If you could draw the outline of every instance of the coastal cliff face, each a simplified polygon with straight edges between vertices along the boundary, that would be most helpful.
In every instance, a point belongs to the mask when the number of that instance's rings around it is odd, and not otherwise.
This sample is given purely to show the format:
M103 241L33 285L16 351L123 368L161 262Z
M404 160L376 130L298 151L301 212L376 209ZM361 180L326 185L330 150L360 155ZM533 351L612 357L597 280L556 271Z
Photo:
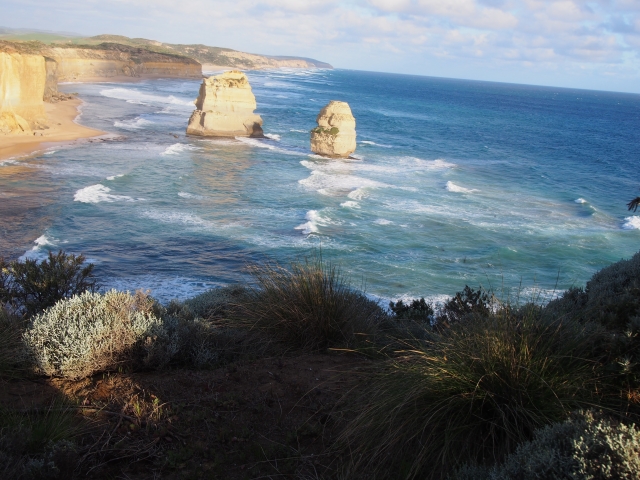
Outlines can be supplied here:
M356 123L348 103L339 101L332 101L322 109L316 119L318 126L311 131L311 149L314 153L325 156L335 158L346 158L356 150L356 133L355 129Z
M186 57L153 52L144 49L115 44L102 44L95 47L44 47L41 52L57 63L57 69L56 76L58 81L74 81L92 78L107 78L119 76L138 77L161 77L202 78L202 67L197 61Z
M46 128L46 117L43 102L46 79L46 69L44 56L24 54L6 49L0 52L0 132L4 134L15 133L32 134L33 129Z
M257 106L248 79L244 73L237 71L230 71L203 80L198 97L195 102L196 108L191 117L187 128L187 134L201 136L213 136L232 137L239 136L262 137L263 133L261 116L253 113Z

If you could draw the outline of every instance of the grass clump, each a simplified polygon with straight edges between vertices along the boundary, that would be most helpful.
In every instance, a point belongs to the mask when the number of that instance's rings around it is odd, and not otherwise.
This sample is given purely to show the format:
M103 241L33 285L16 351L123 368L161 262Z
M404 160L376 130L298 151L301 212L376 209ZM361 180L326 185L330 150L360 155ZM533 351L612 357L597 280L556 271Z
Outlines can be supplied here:
M96 291L96 281L93 275L93 264L84 265L85 259L83 255L68 254L60 251L56 254L49 252L48 258L40 262L33 259L27 259L20 261L7 262L0 257L0 304L8 305L25 317L29 317L53 305L58 301L88 291Z
M633 424L629 425L613 421L599 414L587 411L575 414L564 422L554 423L536 431L533 439L518 446L517 450L506 458L503 463L492 468L468 467L461 469L455 477L459 480L545 480L568 479L576 480L637 479L640 471L640 430Z
M154 310L154 303L146 294L139 292L134 295L113 290L104 294L87 292L59 302L44 312L32 318L23 336L27 356L38 372L50 376L60 376L75 379L87 377L97 372L116 369L120 367L140 363L146 366L165 365L176 351L175 341L169 325L157 316Z
M252 267L251 272L257 285L249 290L240 310L240 314L248 319L254 327L267 331L289 347L313 350L320 350L332 347L352 347L373 341L381 323L386 319L386 314L378 304L352 288L338 267L317 256L292 263L289 269L268 263Z
M598 400L594 394L598 376L597 363L592 361L594 340L598 329L576 323L546 320L538 307L527 306L517 310L505 307L497 312L454 323L449 327L430 330L424 340L419 341L367 377L350 402L355 401L357 412L341 436L340 443L349 448L350 475L366 473L369 478L444 478L464 463L492 464L514 450L517 444L530 439L536 429L546 424L564 419L571 410L596 404Z
M18 412L0 409L0 477L4 479L72 479L80 463L76 439L84 429L71 411L58 401L54 401L49 407L40 411Z

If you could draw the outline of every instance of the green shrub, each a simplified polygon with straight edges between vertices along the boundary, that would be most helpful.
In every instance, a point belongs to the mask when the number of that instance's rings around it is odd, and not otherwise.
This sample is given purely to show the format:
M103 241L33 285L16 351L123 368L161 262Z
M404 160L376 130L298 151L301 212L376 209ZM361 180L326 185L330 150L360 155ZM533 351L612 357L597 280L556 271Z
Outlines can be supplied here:
M0 408L0 479L57 479L64 480L72 478L80 460L74 439L83 432L83 428L71 411L58 401L54 401L47 410L19 413Z
M593 348L594 338L600 334L597 328L570 322L565 323L545 320L538 307L526 306L518 310L505 308L484 318L452 324L449 328L433 330L426 333L427 338L396 358L390 359L383 368L366 377L361 387L344 400L354 411L354 417L342 434L339 443L348 450L352 470L347 475L366 473L369 478L443 478L461 464L468 462L491 463L514 450L516 445L531 438L534 430L546 424L563 419L570 410L599 403L596 391L598 375Z
M459 322L467 317L476 318L487 318L498 305L496 298L490 293L480 288L475 290L466 285L463 291L457 293L448 301L438 313L436 322L442 326L446 326L455 322Z
M39 373L76 379L86 377L100 371L111 370L124 366L140 363L145 366L160 366L166 364L177 350L177 341L173 332L174 328L155 314L153 301L141 291L133 295L113 290L104 294L87 292L59 302L44 312L32 318L23 336L27 357Z
M88 291L96 291L96 282L92 274L93 270L93 264L83 265L86 258L82 255L65 254L61 251L56 254L49 252L48 258L41 262L30 258L22 261L7 262L0 257L0 303L11 305L18 311L28 317L54 305L58 301Z
M640 430L634 425L626 425L589 412L582 412L563 422L547 426L535 432L533 440L519 445L515 453L508 456L504 463L493 468L464 467L455 477L459 480L548 480L565 479L580 480L637 479L640 474Z
M599 271L588 281L585 288L573 288L564 293L562 297L549 303L545 309L546 314L553 317L560 317L584 323L589 322L599 323L607 329L608 335L604 338L602 347L607 356L606 368L612 380L611 384L636 413L640 415L640 252L628 260L622 260Z
M318 256L293 263L289 269L273 264L265 264L252 267L251 272L257 283L256 287L249 290L240 307L240 314L251 322L254 327L267 331L290 347L316 350L331 347L350 347L367 342L375 337L381 323L388 317L379 305L351 287L338 268Z
M320 134L328 134L334 136L335 136L339 133L339 129L337 127L327 128L319 126L314 128L310 131L313 133Z
M432 305L427 303L424 298L418 299L414 299L409 303L406 304L401 300L395 303L391 301L388 306L395 316L395 318L403 320L405 319L412 320L424 323L429 323L435 313Z
M25 373L25 366L21 360L22 344L22 334L24 322L16 318L12 315L0 304L0 377L9 378L21 377Z

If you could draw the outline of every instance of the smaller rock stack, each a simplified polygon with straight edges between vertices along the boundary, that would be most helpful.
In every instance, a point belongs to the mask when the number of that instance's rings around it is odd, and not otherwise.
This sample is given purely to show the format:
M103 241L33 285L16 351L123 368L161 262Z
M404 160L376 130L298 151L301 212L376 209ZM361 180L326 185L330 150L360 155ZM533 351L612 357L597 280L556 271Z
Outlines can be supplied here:
M234 137L238 136L251 137L263 137L262 120L260 116L253 113L257 106L251 87L245 74L239 71L228 71L223 74L204 79L199 91L199 95L195 103L196 109L191 116L187 129L187 134L200 136L223 137Z
M316 119L318 126L311 131L311 150L317 154L333 158L346 158L356 150L356 133L355 129L356 123L349 106L346 102L332 100L331 102L322 109Z

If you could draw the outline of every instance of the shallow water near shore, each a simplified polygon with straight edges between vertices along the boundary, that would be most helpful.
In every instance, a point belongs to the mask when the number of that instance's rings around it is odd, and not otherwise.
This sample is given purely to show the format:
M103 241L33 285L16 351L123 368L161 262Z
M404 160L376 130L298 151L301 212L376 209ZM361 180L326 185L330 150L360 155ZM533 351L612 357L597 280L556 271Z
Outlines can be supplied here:
M639 194L640 95L634 95L336 70L248 72L264 123L266 139L200 139L183 135L200 82L188 80L155 80L134 84L78 84L62 86L86 101L80 123L115 134L114 138L56 150L24 160L0 162L1 255L43 257L49 249L86 254L105 288L148 289L163 301L191 296L205 289L245 279L245 265L268 258L285 264L320 247L325 258L340 265L355 286L382 298L418 297L441 300L468 285L493 287L503 296L546 299L573 285L583 285L595 271L622 258L628 258L640 248L640 216L626 211L625 203ZM309 132L320 109L331 99L348 101L357 120L358 148L351 160L327 160L309 153Z

